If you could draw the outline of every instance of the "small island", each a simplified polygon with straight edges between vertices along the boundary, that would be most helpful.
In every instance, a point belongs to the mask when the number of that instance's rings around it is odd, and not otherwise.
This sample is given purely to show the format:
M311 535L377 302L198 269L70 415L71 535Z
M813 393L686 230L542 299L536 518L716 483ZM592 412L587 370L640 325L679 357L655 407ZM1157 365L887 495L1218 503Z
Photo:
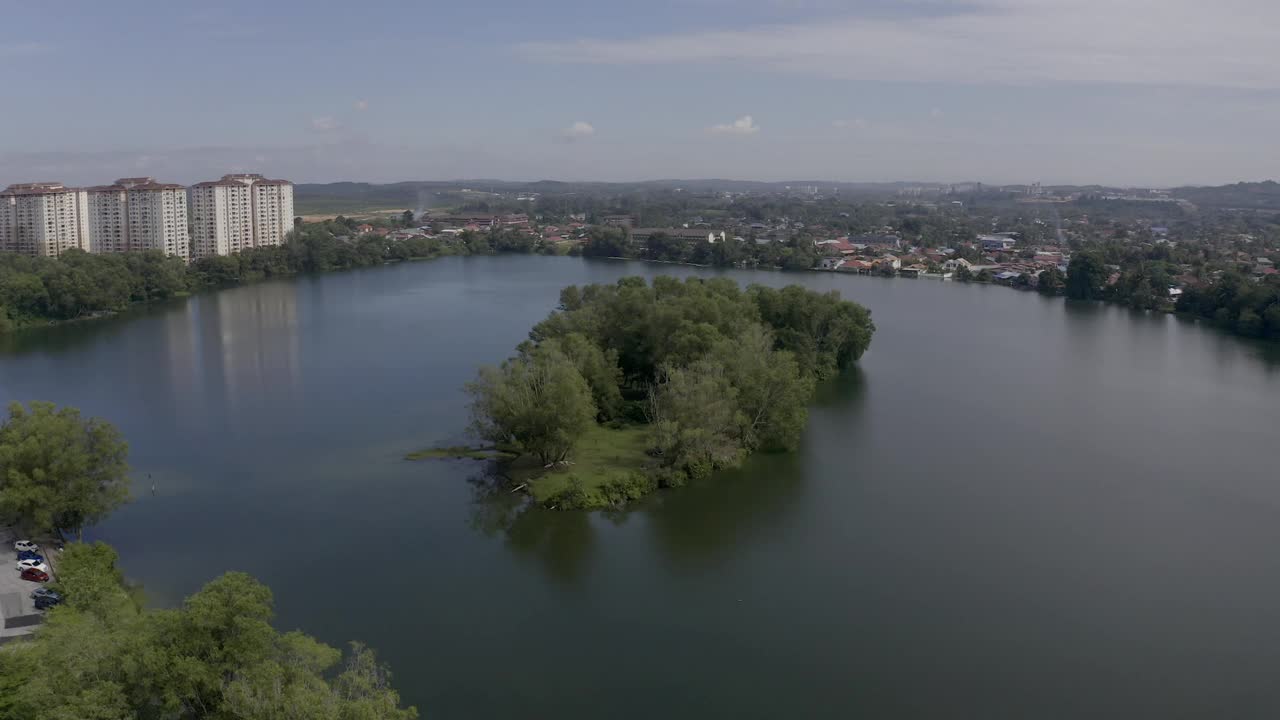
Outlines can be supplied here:
M526 489L541 505L562 510L617 507L661 488L677 487L719 469L737 466L753 451L787 451L797 448L816 383L834 377L857 361L868 347L875 328L866 307L841 299L837 292L819 293L792 285L779 290L753 284L745 290L729 278L680 280L663 276L649 284L641 277L627 277L612 285L569 286L561 292L559 308L532 329L530 336L501 367L485 367L467 389L472 396L473 432L491 445L477 448L453 447L415 453L410 459L461 457L498 460L511 486Z

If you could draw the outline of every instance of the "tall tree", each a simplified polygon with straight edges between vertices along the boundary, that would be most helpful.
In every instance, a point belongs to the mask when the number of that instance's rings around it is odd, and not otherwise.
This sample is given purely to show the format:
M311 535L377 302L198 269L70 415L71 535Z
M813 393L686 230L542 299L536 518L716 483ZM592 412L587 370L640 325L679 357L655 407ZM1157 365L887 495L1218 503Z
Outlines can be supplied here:
M58 409L52 402L32 402L27 409L17 402L10 405L8 419L0 427L0 512L15 518L20 525L29 530L65 529L81 533L84 527L95 523L129 500L128 447L114 426L100 419L83 420L78 409L67 407Z
M514 445L548 463L566 460L581 436L594 422L596 411L589 385L570 359L555 345L545 345L508 360L499 368L483 368L477 380L466 387L472 396L473 430L480 436L492 442Z
M723 342L717 347L715 355L723 365L730 382L735 388L738 397L740 427L738 434L743 445L748 449L789 450L796 448L807 421L807 403L813 392L813 379L803 375L791 352L775 350L773 336L761 326L752 326L737 338Z
M1102 259L1097 253L1090 251L1082 251L1074 254L1069 264L1065 287L1066 296L1071 299L1088 300L1102 299L1107 278L1107 269Z
M1049 267L1040 273L1037 288L1040 293L1050 295L1058 294L1065 286L1064 275L1059 271L1057 267Z
M650 420L653 426L653 443L666 465L693 478L703 477L715 469L736 465L745 454L737 436L744 421L738 403L738 395L722 365L710 359L702 359L686 367L663 366L660 371L659 382L652 388L649 404Z

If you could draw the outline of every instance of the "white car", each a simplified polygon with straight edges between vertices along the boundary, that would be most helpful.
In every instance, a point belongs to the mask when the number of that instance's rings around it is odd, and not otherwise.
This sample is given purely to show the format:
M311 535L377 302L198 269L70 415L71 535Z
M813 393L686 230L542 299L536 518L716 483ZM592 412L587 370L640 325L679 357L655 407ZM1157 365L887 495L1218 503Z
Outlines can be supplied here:
M18 572L20 572L28 568L33 568L47 573L49 569L46 563L34 560L25 559L23 560L18 560L16 568Z
M20 540L14 543L15 552L22 552L26 551L35 552L39 551L39 547L36 543L26 540Z

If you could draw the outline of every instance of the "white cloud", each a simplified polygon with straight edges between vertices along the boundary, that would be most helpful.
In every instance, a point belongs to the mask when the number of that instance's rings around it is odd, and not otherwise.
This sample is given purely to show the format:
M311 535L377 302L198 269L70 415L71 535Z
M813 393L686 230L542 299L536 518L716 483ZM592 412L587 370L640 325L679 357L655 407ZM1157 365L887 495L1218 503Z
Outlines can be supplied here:
M752 116L746 115L728 124L719 124L712 126L709 130L714 133L720 134L737 135L752 135L759 132L760 127L754 123Z
M1268 0L1081 0L974 0L963 5L920 4L911 14L850 16L813 22L759 26L742 30L714 30L619 38L590 38L569 42L522 44L523 53L545 61L628 65L714 63L817 74L848 79L1009 85L1062 84L1150 85L1280 89L1280 3Z
M561 137L567 140L573 140L585 138L592 136L595 132L594 126L584 121L579 120L574 122L568 127L561 131Z
M342 127L342 123L335 118L330 116L319 116L311 118L311 129L318 132L329 132L337 130Z
M369 105L368 101L363 99L357 99L353 104L354 110L361 112L368 110Z

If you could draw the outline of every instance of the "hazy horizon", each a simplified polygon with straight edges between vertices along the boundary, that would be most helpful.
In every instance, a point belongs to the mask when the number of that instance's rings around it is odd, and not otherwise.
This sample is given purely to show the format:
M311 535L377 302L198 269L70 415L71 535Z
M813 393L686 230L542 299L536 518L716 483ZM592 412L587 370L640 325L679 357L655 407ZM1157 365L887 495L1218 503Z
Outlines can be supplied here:
M426 6L407 0L380 0L323 9L295 0L261 4L235 0L210 9L122 0L109 6L9 3L0 39L6 106L0 136L0 184L50 179L83 186L139 173L186 184L238 171L255 171L300 182L387 182L435 178L640 182L645 178L719 178L769 181L821 178L826 182L965 182L1169 187L1269 180L1280 163L1274 132L1280 117L1280 4L1259 0L1076 0L657 0L647 4L553 0L535 5L501 0Z

